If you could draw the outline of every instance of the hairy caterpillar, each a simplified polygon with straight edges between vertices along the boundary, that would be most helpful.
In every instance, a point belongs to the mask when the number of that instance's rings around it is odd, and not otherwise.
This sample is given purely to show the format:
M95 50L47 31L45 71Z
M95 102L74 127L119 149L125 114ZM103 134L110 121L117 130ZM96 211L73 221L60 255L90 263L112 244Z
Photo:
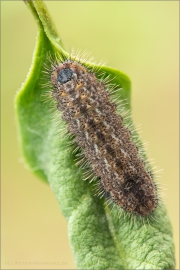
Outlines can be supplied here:
M83 152L85 158L83 162L90 164L94 176L99 179L99 190L108 198L114 202L123 209L140 216L144 216L148 215L154 211L158 204L157 191L156 185L153 180L153 175L147 168L142 158L139 154L139 150L131 138L131 131L124 125L122 116L117 113L116 108L116 104L111 101L109 92L107 90L106 84L98 79L94 72L90 71L79 61L75 61L70 58L62 59L55 64L52 64L53 67L50 72L50 78L53 89L51 94L53 98L57 103L57 108L62 114L62 118L67 124L68 131L75 136L75 141Z

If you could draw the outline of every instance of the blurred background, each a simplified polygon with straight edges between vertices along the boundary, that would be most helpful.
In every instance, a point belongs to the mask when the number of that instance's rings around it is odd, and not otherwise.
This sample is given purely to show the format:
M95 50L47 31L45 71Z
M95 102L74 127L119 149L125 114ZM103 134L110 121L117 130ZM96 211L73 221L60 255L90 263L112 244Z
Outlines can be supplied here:
M107 65L120 69L128 75L132 82L132 113L136 126L141 122L142 139L149 142L148 153L149 157L155 159L155 163L160 169L164 169L160 181L160 186L166 187L164 200L172 223L176 250L177 269L179 269L178 259L179 223L179 186L178 181L179 149L178 140L179 120L179 95L179 71L178 67L179 57L179 3L174 1L70 1L46 1L47 6L53 18L62 39L67 50L73 47L83 51L87 49L97 61L105 61ZM68 240L67 222L61 214L58 204L49 186L41 181L23 166L21 153L18 141L14 108L14 99L17 91L25 80L27 73L29 69L36 40L37 26L30 12L22 1L1 1L1 27L2 41L1 45L2 67L2 97L1 101L2 115L2 212L2 233L1 237L2 245L1 269L71 269L75 267Z

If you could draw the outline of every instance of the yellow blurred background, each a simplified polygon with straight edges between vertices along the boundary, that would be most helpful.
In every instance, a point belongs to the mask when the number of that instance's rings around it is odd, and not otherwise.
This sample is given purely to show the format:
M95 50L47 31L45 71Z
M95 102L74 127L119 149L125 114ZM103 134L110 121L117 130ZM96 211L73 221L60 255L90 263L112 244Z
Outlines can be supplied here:
M176 251L177 269L179 269L178 261L179 197L178 172L179 159L178 130L179 123L178 119L179 99L178 95L179 83L178 79L179 75L178 63L179 59L179 30L178 25L179 15L178 2L172 1L82 1L45 1L67 50L73 47L77 49L90 51L97 61L105 61L107 65L120 69L130 77L132 82L132 113L135 124L141 123L142 138L149 142L148 152L150 157L155 159L155 164L164 171L160 180L160 186L166 186L164 201L167 207L173 228ZM49 186L41 181L23 166L20 149L18 143L13 101L17 91L25 80L31 61L36 39L37 26L30 12L22 1L1 1L2 57L2 172L2 232L1 236L2 246L2 269L71 269L75 267L68 240L67 222L61 214L56 200Z

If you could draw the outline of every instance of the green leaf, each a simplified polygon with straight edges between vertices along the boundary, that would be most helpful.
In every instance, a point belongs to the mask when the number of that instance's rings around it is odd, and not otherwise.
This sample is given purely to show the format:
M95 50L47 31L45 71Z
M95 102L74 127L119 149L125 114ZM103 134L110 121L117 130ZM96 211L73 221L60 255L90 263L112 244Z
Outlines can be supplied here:
M53 114L48 102L43 102L43 96L46 90L41 84L42 72L44 70L43 63L47 63L47 54L64 54L68 56L63 47L62 42L55 28L51 18L43 2L41 1L25 1L30 10L38 23L39 33L37 39L37 43L34 54L32 65L26 80L16 97L15 104L21 145L24 156L31 170L49 184L56 196L62 212L68 221L69 236L76 263L78 268L87 269L173 269L175 264L174 259L174 250L171 225L164 206L161 202L151 219L136 217L121 211L122 215L119 218L119 211L117 206L110 214L109 209L103 206L104 201L94 195L91 185L86 181L82 181L82 170L75 166L74 155L66 148L67 138L59 138L57 123L51 119ZM130 108L130 80L126 75L116 69L104 66L100 69L113 78L113 82L123 89L117 92L117 98L122 99L127 98L127 108ZM94 66L94 64L86 63L90 66Z

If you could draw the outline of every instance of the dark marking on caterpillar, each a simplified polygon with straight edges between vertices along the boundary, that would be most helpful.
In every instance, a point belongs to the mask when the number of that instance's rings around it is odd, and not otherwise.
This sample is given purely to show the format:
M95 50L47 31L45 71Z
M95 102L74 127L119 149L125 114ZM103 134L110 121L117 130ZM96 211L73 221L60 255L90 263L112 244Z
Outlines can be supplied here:
M120 207L127 211L140 216L146 216L153 212L158 205L157 190L151 171L146 168L143 158L139 155L138 148L132 140L130 130L124 124L123 117L117 113L116 106L110 99L110 95L106 89L106 85L97 78L94 72L89 71L84 65L77 61L73 61L70 59L66 59L55 65L51 71L51 81L53 88L52 97L57 103L57 107L62 113L62 118L67 124L68 131L75 137L75 142L83 151L85 157L85 161L89 162L94 176L98 178L100 191L105 197L109 198Z

